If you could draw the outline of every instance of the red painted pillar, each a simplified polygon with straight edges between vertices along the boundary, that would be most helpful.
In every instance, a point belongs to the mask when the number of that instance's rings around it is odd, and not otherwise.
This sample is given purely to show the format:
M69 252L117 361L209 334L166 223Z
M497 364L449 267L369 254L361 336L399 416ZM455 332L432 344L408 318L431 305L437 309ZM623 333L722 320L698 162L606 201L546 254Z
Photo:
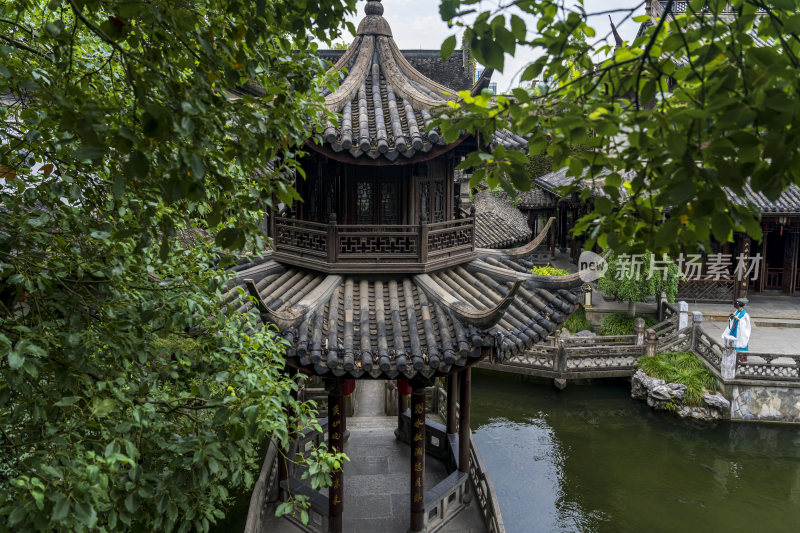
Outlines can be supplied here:
M413 392L408 380L402 379L398 379L397 382L398 406L398 430L402 431L403 426L401 418L406 409L406 398Z
M411 513L410 532L424 532L424 516L425 512L424 501L425 447L425 388L423 383L414 383L411 396L411 411L412 429L411 452L411 472L410 509Z
M329 447L332 452L344 452L344 426L345 422L344 399L342 392L343 380L339 379L329 380L328 396L329 424L328 428L329 436ZM343 472L341 469L332 475L332 483L329 489L329 533L342 533L343 493Z

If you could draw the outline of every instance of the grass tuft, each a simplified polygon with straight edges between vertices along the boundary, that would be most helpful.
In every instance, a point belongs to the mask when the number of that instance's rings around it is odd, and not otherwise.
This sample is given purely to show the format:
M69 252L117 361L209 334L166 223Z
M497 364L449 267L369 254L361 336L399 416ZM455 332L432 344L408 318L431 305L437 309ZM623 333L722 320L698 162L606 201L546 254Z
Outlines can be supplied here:
M684 403L697 406L703 406L703 397L706 390L715 391L719 390L719 383L715 377L694 354L683 352L678 353L663 353L652 356L639 357L636 366L650 376L664 380L668 383L686 384L687 388L684 399Z
M563 326L573 334L584 330L595 331L592 325L586 317L586 312L582 305L572 314L568 317Z
M599 335L630 335L634 334L634 324L635 318L643 318L645 322L645 328L651 327L658 322L654 316L642 313L637 313L635 317L630 315L626 312L618 312L606 315L602 320L599 329Z

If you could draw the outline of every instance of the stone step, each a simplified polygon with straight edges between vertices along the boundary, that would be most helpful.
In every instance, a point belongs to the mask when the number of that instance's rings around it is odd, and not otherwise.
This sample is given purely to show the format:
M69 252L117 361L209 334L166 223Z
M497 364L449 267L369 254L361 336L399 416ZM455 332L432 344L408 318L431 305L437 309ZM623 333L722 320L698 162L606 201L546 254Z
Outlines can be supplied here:
M389 416L366 416L360 417L355 417L347 418L347 429L353 432L361 430L375 430L379 429L392 430L397 427L397 418Z

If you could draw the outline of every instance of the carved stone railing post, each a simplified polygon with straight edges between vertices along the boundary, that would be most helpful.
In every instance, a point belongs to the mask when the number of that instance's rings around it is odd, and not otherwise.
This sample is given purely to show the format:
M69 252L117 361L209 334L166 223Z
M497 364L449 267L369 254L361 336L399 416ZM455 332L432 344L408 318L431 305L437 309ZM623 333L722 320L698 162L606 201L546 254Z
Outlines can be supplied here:
M724 338L724 349L722 355L720 373L724 381L735 379L736 375L737 355L735 348L736 339L729 336Z
M662 292L659 298L657 309L657 320L660 322L664 320L665 311L667 302L666 293Z
M336 212L331 212L329 218L328 224L327 247L327 259L329 263L336 263L337 259L338 249L337 221Z
M639 317L634 320L634 334L636 338L635 342L637 346L638 345L645 345L645 323L643 318Z
M678 326L678 332L684 329L689 326L688 317L688 303L684 301L680 301L678 304L679 313Z
M420 238L419 248L420 258L420 263L426 263L428 256L428 235L429 231L427 215L423 213L420 218L420 228L419 232Z
M567 364L566 351L564 345L564 341L559 334L555 339L557 348L556 356L554 359L554 369L556 376L554 379L554 384L558 389L563 390L566 386L566 377Z
M651 328L646 330L645 339L645 356L652 356L656 355L657 347L657 334L655 330Z
M702 330L703 318L702 312L698 311L694 311L692 314L692 324L693 324L691 336L691 342L690 346L692 350L696 350L698 341Z

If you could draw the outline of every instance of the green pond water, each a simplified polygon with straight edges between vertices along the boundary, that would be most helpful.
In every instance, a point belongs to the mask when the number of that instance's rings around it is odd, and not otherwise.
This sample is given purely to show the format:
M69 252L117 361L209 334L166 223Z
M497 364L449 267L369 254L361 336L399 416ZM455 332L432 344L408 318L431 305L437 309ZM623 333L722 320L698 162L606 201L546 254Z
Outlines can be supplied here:
M630 385L626 380L570 384L562 392L555 389L550 382L537 382L485 372L473 373L472 426L476 443L495 487L507 532L570 532L800 532L800 426L721 422L713 425L684 421L670 414L650 410L645 403L630 399Z

